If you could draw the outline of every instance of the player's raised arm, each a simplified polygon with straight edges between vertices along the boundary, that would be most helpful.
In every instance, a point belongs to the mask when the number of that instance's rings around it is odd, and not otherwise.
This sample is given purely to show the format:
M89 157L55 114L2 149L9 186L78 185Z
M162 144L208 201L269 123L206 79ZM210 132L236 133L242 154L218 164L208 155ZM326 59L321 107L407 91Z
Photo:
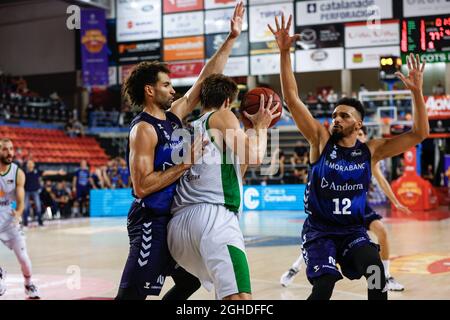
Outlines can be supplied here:
M268 25L269 29L274 35L280 51L281 61L281 70L280 75L283 95L289 109L298 128L302 134L308 141L312 145L319 145L319 142L323 139L328 140L329 136L328 132L312 115L300 98L298 93L298 89L291 65L290 49L295 41L299 39L300 35L289 36L289 31L292 21L292 15L290 15L286 24L284 14L282 16L281 27L277 17L275 17L275 29Z
M407 59L409 73L406 77L401 73L397 71L397 76L401 79L407 88L411 91L413 99L413 128L408 132L390 139L375 139L367 142L372 154L372 161L377 162L382 159L395 156L400 154L415 146L428 137L429 133L429 125L427 112L423 94L423 75L425 66L425 62L421 63L418 55L414 56L412 53Z
M241 34L245 9L243 2L239 2L236 6L230 24L230 32L224 43L222 45L213 56L206 64L202 70L197 80L193 86L184 96L173 103L170 111L177 115L180 119L184 119L187 115L191 113L199 101L201 86L204 79L208 76L215 73L223 73L227 61L235 41L239 36Z

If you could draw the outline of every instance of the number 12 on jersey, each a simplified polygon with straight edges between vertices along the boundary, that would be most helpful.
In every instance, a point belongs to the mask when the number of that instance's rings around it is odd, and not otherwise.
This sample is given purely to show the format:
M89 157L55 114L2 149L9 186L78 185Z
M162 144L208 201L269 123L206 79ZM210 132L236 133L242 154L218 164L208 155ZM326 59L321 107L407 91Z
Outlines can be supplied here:
M347 215L351 215L351 211L348 211L351 205L351 200L347 198L342 199L342 211L340 210L341 204L341 199L339 198L334 198L333 201L335 205L335 209L333 212L333 214L342 215L340 214Z

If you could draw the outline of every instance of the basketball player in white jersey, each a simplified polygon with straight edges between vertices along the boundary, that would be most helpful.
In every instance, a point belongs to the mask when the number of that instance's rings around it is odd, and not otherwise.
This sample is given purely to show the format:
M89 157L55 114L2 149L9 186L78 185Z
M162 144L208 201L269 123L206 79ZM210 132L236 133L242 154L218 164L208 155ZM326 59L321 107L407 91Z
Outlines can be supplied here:
M172 206L173 217L168 224L168 241L169 249L176 262L199 279L205 288L210 291L214 285L217 299L232 300L251 300L251 291L249 271L242 233L240 229L237 216L241 210L242 200L242 176L250 162L257 165L261 164L267 145L267 129L273 119L280 115L276 112L278 104L272 108L272 95L266 105L262 97L259 111L253 115L245 114L253 124L254 130L243 131L238 120L229 107L236 97L238 91L237 86L229 77L218 74L207 77L202 85L200 100L202 107L202 116L191 124L197 136L201 134L208 143L200 163L196 163L181 177Z
M366 229L374 233L377 238L380 248L380 255L384 267L387 286L390 291L404 291L404 286L398 282L396 280L390 273L390 243L384 223L381 221L382 217L378 214L367 204L367 211L365 217L365 225ZM402 205L395 195L389 183L384 176L380 168L379 162L372 166L372 176L377 182L382 190L396 208L396 209L409 215L411 212L408 208ZM285 287L290 285L299 271L303 262L303 257L301 253L296 261L292 265L280 278L280 284ZM358 139L364 143L368 140L367 129L364 125L358 132Z
M20 231L18 222L24 210L24 201L25 193L24 189L25 181L25 173L16 164L12 162L14 157L14 149L12 141L6 138L0 139L0 240L11 250L13 250L21 266L23 277L24 275L25 293L29 299L39 299L39 294L37 288L31 281L32 267L30 259L27 252L24 234ZM4 293L6 289L5 284L5 274L4 270L0 270L0 294ZM16 206L13 210L12 203L16 201Z

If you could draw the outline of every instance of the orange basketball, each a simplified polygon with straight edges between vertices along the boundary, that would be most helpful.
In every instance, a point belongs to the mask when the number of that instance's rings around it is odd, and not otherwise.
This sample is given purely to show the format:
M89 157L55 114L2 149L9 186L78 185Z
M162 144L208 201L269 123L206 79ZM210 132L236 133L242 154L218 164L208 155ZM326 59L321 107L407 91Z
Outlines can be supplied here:
M273 99L272 106L274 106L279 102L279 106L277 110L280 114L277 118L273 119L269 127L274 126L279 120L281 116L282 110L282 102L278 94L271 89L262 87L258 87L253 89L246 93L241 102L240 111L242 116L242 120L246 127L252 127L252 123L243 113L244 110L249 114L253 114L257 113L260 107L260 102L261 94L263 94L265 103L269 100L269 96L273 94Z

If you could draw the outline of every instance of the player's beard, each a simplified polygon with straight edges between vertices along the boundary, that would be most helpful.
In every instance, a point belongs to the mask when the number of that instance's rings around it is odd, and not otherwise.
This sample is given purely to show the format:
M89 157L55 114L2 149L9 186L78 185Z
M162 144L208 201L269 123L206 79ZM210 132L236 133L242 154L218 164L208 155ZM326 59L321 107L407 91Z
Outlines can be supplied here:
M171 106L173 101L173 97L167 99L166 100L158 99L160 101L157 101L158 104L162 110L167 111Z
M12 157L0 157L0 162L4 165L8 165L12 163Z
M343 139L343 138L348 136L351 135L352 132L355 131L355 125L351 125L353 126L346 128L340 127L343 129L337 130L333 130L333 127L331 133L331 138L334 142L338 142Z

